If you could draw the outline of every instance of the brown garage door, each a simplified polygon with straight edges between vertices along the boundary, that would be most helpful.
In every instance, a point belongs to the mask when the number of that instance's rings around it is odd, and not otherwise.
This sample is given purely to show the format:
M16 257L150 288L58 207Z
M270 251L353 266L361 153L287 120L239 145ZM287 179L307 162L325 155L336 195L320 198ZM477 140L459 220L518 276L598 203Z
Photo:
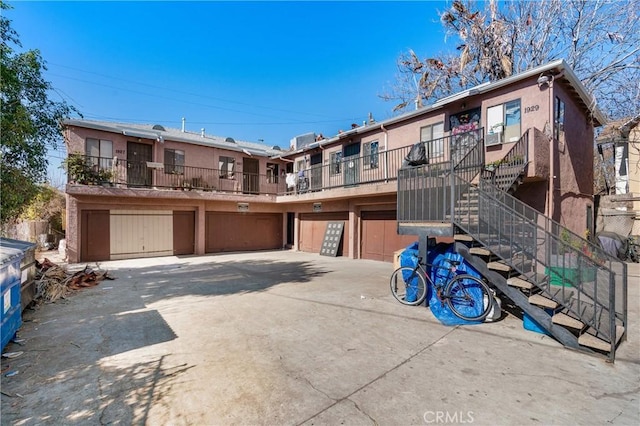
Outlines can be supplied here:
M173 211L173 247L174 255L189 255L195 253L195 212L191 211Z
M344 221L345 225L342 240L342 244L338 254L340 256L349 256L348 244L343 243L348 240L349 230L348 212L338 212L336 213L312 213L300 215L300 232L299 249L304 252L319 253L321 248L328 222L333 221Z
M244 251L274 249L282 248L283 242L283 229L282 214L260 213L241 213L207 212L205 226L205 252L212 253L230 251Z
M397 235L396 211L372 211L370 212L362 212L362 259L368 259L389 262L393 262L393 253L398 250L407 246L418 239L415 236Z
M110 214L109 210L83 210L81 214L81 246L80 261L91 261L110 260Z

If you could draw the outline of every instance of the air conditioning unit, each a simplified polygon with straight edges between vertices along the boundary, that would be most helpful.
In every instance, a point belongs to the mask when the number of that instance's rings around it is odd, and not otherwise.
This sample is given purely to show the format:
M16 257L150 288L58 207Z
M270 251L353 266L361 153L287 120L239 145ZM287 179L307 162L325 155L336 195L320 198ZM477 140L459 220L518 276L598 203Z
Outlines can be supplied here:
M504 133L501 132L497 133L491 133L487 134L485 142L485 146L497 145L503 143L503 134Z

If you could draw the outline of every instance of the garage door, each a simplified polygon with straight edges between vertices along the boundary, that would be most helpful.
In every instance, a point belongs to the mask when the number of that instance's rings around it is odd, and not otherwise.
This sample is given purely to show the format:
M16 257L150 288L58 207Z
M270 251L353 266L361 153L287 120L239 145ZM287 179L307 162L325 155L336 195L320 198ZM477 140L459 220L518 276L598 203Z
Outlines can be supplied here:
M111 260L173 255L173 211L167 211L116 210L112 210L110 216L110 236Z
M230 251L244 251L274 249L280 249L283 245L283 229L282 214L262 213L237 213L207 212L205 226L205 252L212 253Z
M333 221L344 221L345 225L342 240L342 246L338 253L339 256L349 256L348 244L343 243L347 240L349 233L348 212L339 212L337 213L312 213L300 215L300 225L299 248L300 251L315 253L320 253L321 248L328 222Z
M81 214L81 240L80 261L86 262L91 261L110 260L110 214L108 210L83 210Z
M195 211L173 211L173 249L174 255L189 255L195 253Z
M372 211L370 212L362 212L362 240L361 244L362 250L362 259L368 259L389 262L393 262L393 253L398 250L407 246L418 239L414 236L402 235L397 234L396 211Z

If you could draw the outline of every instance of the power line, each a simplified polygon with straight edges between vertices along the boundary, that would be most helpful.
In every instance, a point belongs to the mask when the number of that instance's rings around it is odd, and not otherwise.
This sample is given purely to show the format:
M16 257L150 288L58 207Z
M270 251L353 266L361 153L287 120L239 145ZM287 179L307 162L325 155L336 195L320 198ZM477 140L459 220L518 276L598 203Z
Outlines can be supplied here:
M165 91L170 91L176 93L224 102L253 107L289 113L327 117L325 114L311 113L300 111L295 111L284 109L264 106L256 105L257 104L243 102L208 96L204 96L201 94L192 93L153 85L147 83L143 83L99 73L93 71L89 71L54 63L48 63L56 66L94 75L111 79L148 87Z
M205 99L218 101L257 108L265 110L269 110L288 113L324 117L330 117L324 114L313 113L302 111L295 111L279 108L270 107L256 104L202 95L149 84L107 75L54 63L48 63L56 66L84 73L91 74L110 79L117 80L133 84L137 86L143 86L168 92L173 92L179 94L197 97ZM170 99L162 96L139 92L99 83L88 81L73 77L51 73L49 74L91 84L101 85L105 87L128 91L149 96L156 96L166 99ZM206 105L195 103L192 104L235 112L248 113L248 112L210 105ZM337 119L333 119L329 122L342 121ZM178 100L179 102L192 103L192 102ZM263 115L256 113L250 113L248 114Z

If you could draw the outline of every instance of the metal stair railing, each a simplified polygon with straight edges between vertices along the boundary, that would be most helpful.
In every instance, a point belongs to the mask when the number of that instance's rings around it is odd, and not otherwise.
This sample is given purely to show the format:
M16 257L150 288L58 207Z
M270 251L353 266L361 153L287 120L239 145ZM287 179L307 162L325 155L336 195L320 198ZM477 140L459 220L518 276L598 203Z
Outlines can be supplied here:
M477 186L456 175L454 187L459 191L455 199L477 198L477 213L472 213L471 204L458 202L453 219L453 223L490 250L539 289L544 296L557 302L568 313L584 324L587 331L610 344L609 358L613 360L617 343L627 331L627 287L626 264L604 253L601 249L484 180ZM617 335L617 325L624 327L622 333Z
M528 164L528 146L530 129L527 129L520 138L505 155L501 160L488 165L483 169L481 177L484 180L488 180L493 184L505 192L509 190L525 170Z
M470 180L474 179L480 172L484 163L484 143L483 134L484 130L481 128L460 134L449 136L443 139L438 139L443 145L445 153L450 151L450 155L437 157L440 161L435 163L431 158L429 164L419 166L402 168L398 172L397 209L397 220L405 224L416 223L439 223L443 225L451 224L451 213L454 208L460 189L456 189L453 179L453 172L461 175Z

